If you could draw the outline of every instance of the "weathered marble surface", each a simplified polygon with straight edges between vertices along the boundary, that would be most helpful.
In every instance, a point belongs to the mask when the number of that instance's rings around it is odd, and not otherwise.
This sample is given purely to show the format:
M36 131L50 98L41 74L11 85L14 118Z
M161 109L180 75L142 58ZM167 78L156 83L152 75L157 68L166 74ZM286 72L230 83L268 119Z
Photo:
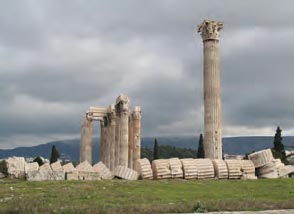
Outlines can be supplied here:
M137 172L134 170L128 168L124 166L117 166L114 171L114 175L117 177L128 180L137 180L139 176Z
M205 20L198 26L198 30L203 40L203 62L204 84L203 82L204 90L204 127L205 131L204 136L204 144L205 158L214 159L222 159L222 116L221 93L220 74L219 51L219 32L223 27L223 22L209 20Z
M8 176L12 178L21 178L25 177L25 165L26 163L24 157L11 157L7 159L6 160L8 172Z
M140 159L136 161L136 168L135 168L137 172L138 172L140 177L143 179L153 179L153 174L150 162L147 158L143 158L145 159Z
M228 169L225 161L223 160L218 159L214 159L213 161L212 159L213 163L215 172L215 177L218 179L228 179Z
M169 160L169 166L171 173L171 177L174 178L183 178L184 174L183 175L182 164L179 158L172 158L170 159Z
M100 178L103 179L112 179L114 176L110 170L102 163L104 162L99 161L101 162L96 163L93 167L93 170L98 173Z
M198 175L198 173L197 168L195 163L195 159L189 158L185 158L187 159L181 159L181 161L183 169L184 178L188 180L191 179L196 179Z
M160 159L152 161L152 168L154 179L167 179L172 178L171 171L169 165L169 160L167 159Z

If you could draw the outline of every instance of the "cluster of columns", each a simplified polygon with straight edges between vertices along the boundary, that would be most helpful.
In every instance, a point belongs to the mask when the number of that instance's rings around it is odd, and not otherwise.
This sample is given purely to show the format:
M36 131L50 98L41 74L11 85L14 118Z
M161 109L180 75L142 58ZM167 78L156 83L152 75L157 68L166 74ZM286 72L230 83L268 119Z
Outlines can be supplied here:
M135 168L135 164L138 159L140 159L141 131L141 110L139 106L136 106L133 111L130 111L130 103L129 98L125 95L120 95L117 99L115 104L105 108L103 107L90 107L89 111L83 116L82 121L80 157L80 161L82 162L86 160L90 163L92 163L92 137L93 121L100 121L101 128L100 145L100 160L111 170L120 165L133 169Z
M204 127L205 131L204 136L204 152L206 158L215 159L222 159L222 112L221 97L220 76L219 53L219 32L223 27L223 22L214 21L208 20L204 20L201 25L198 26L198 31L202 37L203 43L203 59L204 67L203 65L204 77Z

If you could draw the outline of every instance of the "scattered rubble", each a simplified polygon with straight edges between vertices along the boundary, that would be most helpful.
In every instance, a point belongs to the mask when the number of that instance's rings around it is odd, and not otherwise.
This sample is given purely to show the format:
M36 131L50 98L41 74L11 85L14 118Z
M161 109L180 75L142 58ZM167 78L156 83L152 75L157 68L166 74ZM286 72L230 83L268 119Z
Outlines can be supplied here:
M24 178L25 176L25 162L26 164L24 157L11 157L6 160L8 172L8 176L12 178Z
M216 159L194 159L190 158L182 159L177 158L153 160L151 164L147 158L137 160L135 164L135 170L122 166L117 166L113 172L101 161L97 163L93 166L87 161L82 162L75 167L72 163L67 163L63 167L59 161L52 164L46 163L39 167L38 162L26 163L24 157L11 157L6 160L9 178L20 178L25 177L29 181L62 180L91 180L112 179L116 177L128 180L136 180L140 177L142 179L203 179L246 179L269 178L284 178L293 177L294 173L294 166L283 164L280 159L274 159L270 149L266 149L248 155L249 160L230 159L226 160ZM6 176L0 172L0 179Z
M248 155L248 157L254 164L256 173L259 178L285 178L289 177L289 174L294 173L294 170L292 166L286 166L282 163L280 159L274 159L274 158L270 149L265 149L267 150L262 150Z
M68 180L77 180L79 179L78 174L78 172L72 163L70 163L72 162L68 163L63 166L63 170L65 171L65 179Z
M192 179L196 179L197 177L197 170L195 162L195 159L189 158L185 158L187 159L181 159L182 167L183 167L184 179L188 179L186 180Z
M209 159L195 159L195 163L197 171L197 179L210 179L215 177L214 171L214 167L212 161Z
M171 173L171 177L174 178L183 178L184 174L183 176L182 164L179 158L172 158L170 159L169 160L169 166Z
M37 162L34 162L30 163L26 163L25 166L25 172L26 174L31 171L38 171L39 170L39 166Z
M159 160L154 160L152 163L153 178L156 179L167 179L172 178L171 171L169 167L169 160L167 159L157 159Z
M137 180L139 176L137 172L137 171L131 169L123 166L117 166L114 171L114 174L116 177L128 180Z
M218 179L228 179L228 169L225 161L220 159L216 159L212 160L214 167L215 173L215 177Z
M153 179L153 174L150 162L149 161L147 158L143 158L145 159L141 159L137 160L136 165L136 170L139 174L139 176L143 179Z
M99 162L93 166L94 173L95 172L97 172L100 178L103 179L111 179L115 176L112 173L105 165L101 160L100 162Z
M98 172L95 172L92 166L88 161L84 161L76 166L76 171L77 169L78 173L79 180L100 180L101 178Z

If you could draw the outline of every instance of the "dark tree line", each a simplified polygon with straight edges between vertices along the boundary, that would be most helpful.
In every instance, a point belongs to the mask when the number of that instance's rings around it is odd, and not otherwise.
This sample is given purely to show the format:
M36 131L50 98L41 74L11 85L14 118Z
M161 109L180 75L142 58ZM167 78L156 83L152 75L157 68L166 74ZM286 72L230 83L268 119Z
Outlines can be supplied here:
M188 148L180 148L168 145L164 145L160 146L157 139L155 139L154 142L153 148L149 148L145 147L146 148L141 148L141 158L146 158L150 160L150 161L158 159L165 159L177 157L180 158L195 158L196 156L196 150L195 150Z

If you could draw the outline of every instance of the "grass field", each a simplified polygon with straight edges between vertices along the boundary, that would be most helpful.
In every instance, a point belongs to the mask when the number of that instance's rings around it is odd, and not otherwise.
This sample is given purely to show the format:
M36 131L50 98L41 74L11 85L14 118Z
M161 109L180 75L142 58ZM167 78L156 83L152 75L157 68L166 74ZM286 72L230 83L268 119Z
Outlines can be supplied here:
M132 181L118 180L96 181L65 181L31 182L16 180L0 180L0 213L118 213L122 214L139 213L164 213L193 212L198 201L202 205L209 211L232 210L253 210L276 209L287 209L294 208L294 179L283 179L263 180L208 180L202 181L196 180L192 181L178 180L150 181Z

